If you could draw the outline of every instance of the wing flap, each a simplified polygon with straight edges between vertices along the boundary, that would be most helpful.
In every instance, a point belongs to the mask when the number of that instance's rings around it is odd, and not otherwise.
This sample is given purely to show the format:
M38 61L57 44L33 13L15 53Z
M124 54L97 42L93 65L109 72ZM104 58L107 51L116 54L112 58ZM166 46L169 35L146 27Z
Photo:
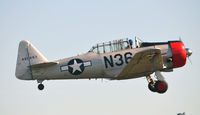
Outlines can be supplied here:
M163 64L162 60L161 53L160 49L147 49L142 51L141 51L135 54L129 63L126 65L122 71L115 79L126 79L136 77L144 76L144 74L150 75L149 74L153 73L153 71L158 70L163 68Z

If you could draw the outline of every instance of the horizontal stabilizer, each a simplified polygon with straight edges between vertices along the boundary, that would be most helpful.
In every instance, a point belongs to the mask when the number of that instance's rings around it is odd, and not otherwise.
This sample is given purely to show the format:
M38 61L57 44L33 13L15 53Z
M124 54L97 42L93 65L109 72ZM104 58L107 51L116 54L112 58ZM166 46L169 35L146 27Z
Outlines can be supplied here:
M58 64L57 62L43 62L45 63L41 63L29 66L33 69L40 68L48 67Z

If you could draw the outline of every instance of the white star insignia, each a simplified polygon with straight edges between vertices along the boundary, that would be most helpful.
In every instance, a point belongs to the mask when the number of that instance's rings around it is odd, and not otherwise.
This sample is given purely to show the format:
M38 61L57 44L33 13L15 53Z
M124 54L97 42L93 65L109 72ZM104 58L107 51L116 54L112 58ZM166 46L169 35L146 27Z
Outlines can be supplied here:
M74 73L77 69L77 71L82 72L81 68L79 67L84 63L77 63L75 59L74 60L74 64L72 65L68 65L73 68L73 72L71 73Z

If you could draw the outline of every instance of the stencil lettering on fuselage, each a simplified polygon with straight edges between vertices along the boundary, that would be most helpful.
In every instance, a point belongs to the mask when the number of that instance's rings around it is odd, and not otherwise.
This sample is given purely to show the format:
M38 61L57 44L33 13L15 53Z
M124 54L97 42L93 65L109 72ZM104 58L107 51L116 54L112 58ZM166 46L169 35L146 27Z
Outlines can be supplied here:
M124 55L120 54L116 54L113 56L114 55L104 56L105 69L106 67L107 69L110 65L110 67L114 67L116 64L116 66L120 66L124 64L124 63L129 64L127 63L131 60L132 56L132 53L130 52L126 52ZM118 60L115 62L114 63L113 58L116 59Z

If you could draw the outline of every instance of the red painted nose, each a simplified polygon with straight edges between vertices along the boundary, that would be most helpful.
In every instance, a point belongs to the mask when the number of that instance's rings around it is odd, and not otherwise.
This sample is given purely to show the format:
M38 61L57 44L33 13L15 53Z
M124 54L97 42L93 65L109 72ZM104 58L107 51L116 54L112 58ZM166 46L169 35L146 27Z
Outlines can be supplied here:
M186 49L183 43L181 42L172 42L170 43L171 47L173 56L173 68L176 68L184 66L186 64L186 60L187 56L186 53Z

